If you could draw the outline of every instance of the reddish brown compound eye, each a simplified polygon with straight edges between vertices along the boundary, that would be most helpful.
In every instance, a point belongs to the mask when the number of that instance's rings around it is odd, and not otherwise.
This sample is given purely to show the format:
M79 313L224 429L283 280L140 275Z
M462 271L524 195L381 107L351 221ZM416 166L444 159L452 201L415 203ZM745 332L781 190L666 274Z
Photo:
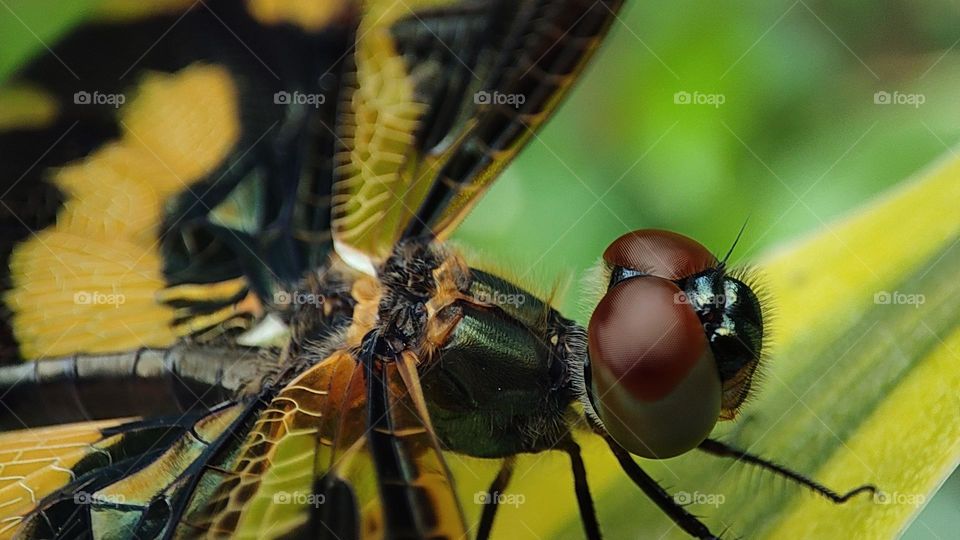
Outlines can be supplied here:
M654 229L642 229L625 234L614 241L604 253L603 258L610 264L639 271L651 275L673 280L689 276L718 265L717 259L703 245L688 237L669 231Z
M697 315L674 283L666 279L649 276L641 276L623 281L608 291L592 315L588 329L594 403L607 430L619 444L632 453L649 458L665 458L675 456L694 448L708 436L720 415L722 386L716 363Z

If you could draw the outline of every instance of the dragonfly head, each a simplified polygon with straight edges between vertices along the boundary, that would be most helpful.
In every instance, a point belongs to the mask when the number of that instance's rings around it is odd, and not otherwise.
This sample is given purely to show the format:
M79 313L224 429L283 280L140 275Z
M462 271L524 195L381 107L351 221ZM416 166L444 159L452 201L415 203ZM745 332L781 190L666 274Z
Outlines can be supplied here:
M624 448L643 457L666 458L685 453L703 442L718 421L733 418L746 397L763 349L763 312L760 299L742 274L730 274L722 263L702 245L682 235L662 230L639 230L620 237L609 246L603 256L609 279L608 289L593 313L588 327L591 389L591 402L609 434Z

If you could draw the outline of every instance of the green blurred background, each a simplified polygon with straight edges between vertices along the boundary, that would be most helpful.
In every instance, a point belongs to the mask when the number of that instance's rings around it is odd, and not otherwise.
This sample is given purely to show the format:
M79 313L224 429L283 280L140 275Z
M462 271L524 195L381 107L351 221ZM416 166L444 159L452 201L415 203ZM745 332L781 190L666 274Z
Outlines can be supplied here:
M571 284L561 304L566 312L585 322L590 312L579 291L579 282L610 240L634 228L667 227L697 238L715 252L725 252L746 219L750 222L733 260L744 262L840 217L953 149L960 138L960 4L943 0L845 0L707 2L630 1L597 58L567 102L466 221L456 236L465 244L503 261L524 279ZM76 21L94 0L0 0L0 79ZM907 532L908 539L955 537L960 518L960 477L956 473ZM722 96L723 105L675 103L677 92ZM921 105L875 103L877 91L923 100Z

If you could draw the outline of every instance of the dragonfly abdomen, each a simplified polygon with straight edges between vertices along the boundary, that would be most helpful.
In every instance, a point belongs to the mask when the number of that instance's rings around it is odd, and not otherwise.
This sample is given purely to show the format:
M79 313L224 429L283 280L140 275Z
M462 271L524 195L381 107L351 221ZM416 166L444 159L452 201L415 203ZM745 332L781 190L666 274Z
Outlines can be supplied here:
M153 417L210 409L218 404L254 390L269 373L267 365L258 359L258 353L243 348L197 349L184 344L167 349L144 349L116 354L79 355L31 362L0 368L0 389L10 413L0 418L0 430L122 417Z

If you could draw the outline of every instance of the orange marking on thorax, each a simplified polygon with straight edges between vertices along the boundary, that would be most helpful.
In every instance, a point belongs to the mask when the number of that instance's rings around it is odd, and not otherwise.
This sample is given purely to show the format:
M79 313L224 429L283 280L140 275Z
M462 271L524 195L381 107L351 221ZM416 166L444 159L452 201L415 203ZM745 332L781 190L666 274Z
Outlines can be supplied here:
M363 336L375 327L379 320L379 306L382 295L381 286L379 280L372 276L362 275L354 282L351 293L357 303L354 309L352 321L347 333L346 344L352 347L358 347L361 343Z

